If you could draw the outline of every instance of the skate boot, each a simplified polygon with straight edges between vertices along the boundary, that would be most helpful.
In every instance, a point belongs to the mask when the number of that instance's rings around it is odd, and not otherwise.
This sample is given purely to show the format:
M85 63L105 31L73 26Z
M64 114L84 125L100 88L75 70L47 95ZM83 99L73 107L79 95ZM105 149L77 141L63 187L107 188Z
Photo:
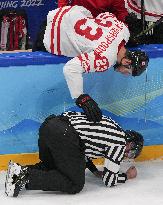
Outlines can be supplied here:
M17 197L19 193L28 181L28 167L22 166L16 163L13 163L11 160L8 165L7 176L6 174L5 191L6 195L9 196Z

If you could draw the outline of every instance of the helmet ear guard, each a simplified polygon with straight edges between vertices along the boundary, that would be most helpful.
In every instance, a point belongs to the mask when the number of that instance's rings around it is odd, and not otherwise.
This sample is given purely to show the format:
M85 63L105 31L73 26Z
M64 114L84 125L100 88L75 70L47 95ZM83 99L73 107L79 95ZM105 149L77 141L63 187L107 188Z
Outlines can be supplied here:
M126 53L125 59L126 58L130 60L131 60L132 74L132 76L140 76L146 69L148 65L149 59L148 55L144 52L140 50L135 50L131 51L127 50Z
M133 130L127 130L125 131L126 135L126 139L127 143L128 143L132 142L133 146L131 147L131 151L134 151L134 157L132 158L135 158L139 156L142 150L144 145L144 141L143 136L139 133Z

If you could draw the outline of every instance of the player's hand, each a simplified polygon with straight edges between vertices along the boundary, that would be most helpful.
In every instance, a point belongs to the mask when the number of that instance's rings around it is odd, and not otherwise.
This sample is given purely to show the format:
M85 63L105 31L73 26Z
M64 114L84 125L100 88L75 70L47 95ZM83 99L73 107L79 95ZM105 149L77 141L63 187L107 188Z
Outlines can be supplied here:
M127 175L127 179L131 179L136 178L137 174L137 171L135 167L133 166L132 166L127 170L126 175Z
M77 98L76 103L76 105L83 109L84 113L85 113L87 118L89 121L98 122L100 121L102 117L102 113L99 107L98 108L98 104L88 95L86 94L82 94Z

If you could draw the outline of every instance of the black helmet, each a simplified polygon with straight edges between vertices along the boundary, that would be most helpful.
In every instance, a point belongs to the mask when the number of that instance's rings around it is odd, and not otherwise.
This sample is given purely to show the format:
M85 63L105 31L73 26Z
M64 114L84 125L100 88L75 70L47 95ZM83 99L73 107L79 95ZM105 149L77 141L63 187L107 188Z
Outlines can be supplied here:
M144 144L144 140L142 135L139 133L133 130L127 130L125 131L126 135L126 139L127 143L133 142L132 143L132 145L131 150L134 154L133 158L135 158L139 156L142 150Z
M149 59L146 53L140 50L132 50L134 51L127 50L126 53L125 59L126 58L130 60L131 60L132 76L138 76L142 74L146 69L148 65Z

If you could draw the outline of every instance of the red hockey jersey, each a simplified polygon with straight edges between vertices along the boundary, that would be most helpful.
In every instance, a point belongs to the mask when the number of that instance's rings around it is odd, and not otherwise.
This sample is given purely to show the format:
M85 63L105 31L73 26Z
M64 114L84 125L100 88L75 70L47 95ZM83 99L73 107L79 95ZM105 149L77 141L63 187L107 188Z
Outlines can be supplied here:
M124 0L58 0L58 7L61 7L69 5L73 6L76 5L83 6L89 10L90 12L91 10L92 15L95 17L101 13L105 12L109 12L115 14L116 18L117 16L118 20L120 20L124 22L125 20L125 18L128 14L128 12L126 8L125 9L125 4Z
M150 21L155 22L163 16L163 1L161 0L144 0L145 12L145 19L146 21ZM129 13L134 12L140 20L141 16L141 0L126 0L127 10L128 8Z
M47 51L53 54L66 56L74 58L67 62L64 67L64 73L72 98L76 98L83 93L83 81L82 74L92 72L101 72L105 71L114 64L117 60L118 48L122 41L128 42L129 36L129 31L125 24L117 19L113 14L107 12L99 15L94 19L91 14L88 10L83 7L79 6L66 6L66 7L55 9L57 10L50 11L47 17L47 25L45 33L43 42Z

